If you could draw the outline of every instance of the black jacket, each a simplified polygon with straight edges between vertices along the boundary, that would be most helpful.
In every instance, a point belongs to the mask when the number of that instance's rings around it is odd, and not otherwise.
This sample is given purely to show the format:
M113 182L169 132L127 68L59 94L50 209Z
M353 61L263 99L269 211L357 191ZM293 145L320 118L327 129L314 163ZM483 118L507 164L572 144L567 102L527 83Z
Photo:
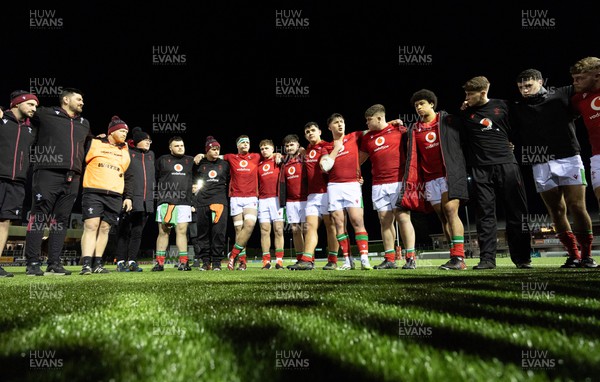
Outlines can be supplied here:
M194 176L195 180L202 180L203 184L202 188L196 193L194 200L194 205L198 207L203 206L208 206L211 204L219 204L228 205L228 190L230 178L230 169L229 162L219 158L213 163L204 157L194 169Z
M30 163L30 148L35 142L38 129L31 125L30 120L18 121L11 110L6 110L0 122L0 178L23 183L27 182L27 175Z
M532 163L543 163L553 159L559 159L574 156L580 154L580 146L576 136L574 119L575 121L576 115L570 104L571 96L575 93L572 86L551 88L551 92L544 88L536 95L519 100L512 105L509 112L512 127L518 131L522 149L520 155L524 161Z
M154 197L153 193L155 186L155 155L153 151L148 151L142 150L136 147L130 147L130 152L131 162L127 172L132 175L132 183L126 184L126 195L132 195L132 212L146 212L150 213L154 212ZM130 185L133 190L127 190Z
M36 145L33 151L37 155L31 158L35 169L45 169L73 171L81 174L82 172L85 155L85 149L86 141L92 138L89 121L80 116L70 117L65 110L59 107L38 107L32 119L32 124L38 128L38 137Z

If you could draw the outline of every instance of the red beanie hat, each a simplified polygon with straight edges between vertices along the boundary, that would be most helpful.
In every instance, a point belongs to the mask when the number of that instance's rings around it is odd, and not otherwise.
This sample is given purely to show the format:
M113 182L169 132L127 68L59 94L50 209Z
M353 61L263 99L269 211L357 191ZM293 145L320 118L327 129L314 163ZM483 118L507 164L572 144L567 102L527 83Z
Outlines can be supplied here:
M217 140L212 136L208 136L206 140L205 147L206 152L207 152L213 147L219 147L221 146Z
M109 135L113 132L120 129L124 129L128 130L128 125L117 116L113 116L111 122L109 123L108 130L108 135Z
M18 91L16 91L12 93L11 93L10 97L11 99L10 104L10 108L12 108L18 105L23 102L30 100L35 100L38 105L39 105L39 101L36 95L33 94L22 90Z

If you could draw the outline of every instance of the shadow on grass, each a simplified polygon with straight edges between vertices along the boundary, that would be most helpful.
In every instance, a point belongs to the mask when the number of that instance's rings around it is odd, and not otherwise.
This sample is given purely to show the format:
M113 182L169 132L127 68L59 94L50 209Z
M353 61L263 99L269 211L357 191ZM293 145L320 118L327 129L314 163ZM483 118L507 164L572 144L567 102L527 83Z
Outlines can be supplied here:
M46 349L38 349L19 354L0 357L1 381L6 382L10 381L21 382L43 382L84 381L107 381L115 377L114 372L119 366L115 364L113 369L100 366L101 355L94 349L82 347L76 348L60 348L54 347L50 350Z
M367 373L365 369L358 368L355 364L341 363L338 359L315 353L309 345L289 340L280 327L272 327L257 325L249 325L244 327L227 327L219 329L220 337L231 346L240 361L238 365L240 374L244 381L266 381L304 382L316 377L316 380L347 381L377 381L382 380Z

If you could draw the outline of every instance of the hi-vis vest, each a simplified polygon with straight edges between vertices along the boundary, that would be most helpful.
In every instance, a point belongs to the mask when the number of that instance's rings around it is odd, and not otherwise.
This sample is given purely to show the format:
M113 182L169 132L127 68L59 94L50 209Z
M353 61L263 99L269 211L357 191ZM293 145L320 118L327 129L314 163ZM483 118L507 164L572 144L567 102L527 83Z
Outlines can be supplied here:
M111 144L106 141L97 139L93 139L85 159L86 165L83 180L83 188L90 192L113 193L122 194L124 190L124 175L131 161L127 145L117 146Z

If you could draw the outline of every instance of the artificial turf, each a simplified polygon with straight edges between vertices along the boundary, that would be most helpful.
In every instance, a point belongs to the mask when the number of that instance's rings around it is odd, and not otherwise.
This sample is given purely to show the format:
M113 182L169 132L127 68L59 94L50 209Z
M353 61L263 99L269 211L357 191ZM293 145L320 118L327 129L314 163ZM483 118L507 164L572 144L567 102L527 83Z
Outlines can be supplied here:
M477 259L467 259L467 271L443 271L436 268L446 260L421 260L416 270L344 271L315 271L260 270L260 263L250 264L247 271L181 272L167 265L165 272L149 272L150 266L140 273L119 273L79 276L75 266L73 276L25 277L23 267L7 267L16 277L0 279L0 380L5 381L310 381L541 381L598 380L600 369L600 269L557 269L564 258L534 258L532 270L515 269L507 259L499 259L497 270L472 271Z

